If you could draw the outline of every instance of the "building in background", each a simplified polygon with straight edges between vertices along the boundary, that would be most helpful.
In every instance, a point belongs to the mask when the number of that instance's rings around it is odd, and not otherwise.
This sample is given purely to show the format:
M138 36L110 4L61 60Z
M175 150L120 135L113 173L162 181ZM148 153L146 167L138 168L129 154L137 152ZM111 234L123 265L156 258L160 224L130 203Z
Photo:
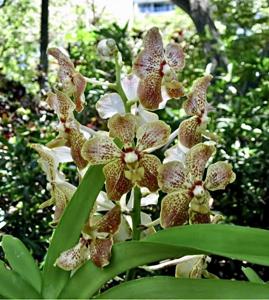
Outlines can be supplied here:
M105 15L111 15L119 24L124 25L128 20L131 24L136 20L142 19L153 15L157 16L158 15L166 15L172 13L175 9L175 5L168 0L118 0L114 1L110 0L95 0L94 2L98 8L103 10Z

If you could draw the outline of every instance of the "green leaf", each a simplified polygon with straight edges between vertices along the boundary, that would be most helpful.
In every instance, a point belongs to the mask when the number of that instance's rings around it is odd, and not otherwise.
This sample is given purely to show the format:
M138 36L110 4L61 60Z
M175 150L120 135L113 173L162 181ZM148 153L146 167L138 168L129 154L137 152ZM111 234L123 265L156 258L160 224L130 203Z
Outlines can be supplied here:
M39 270L32 256L28 250L22 242L18 239L14 237L9 235L5 235L2 240L2 247L5 253L5 256L10 266L15 272L19 274L21 278L28 282L28 283L34 287L37 292L41 292L41 275Z
M202 253L209 253L246 261L266 266L269 266L269 231L267 230L239 226L215 224L201 224L199 225L193 225L177 227L172 228L160 231L146 238L145 241L154 242L177 246L183 246L193 248L198 250Z
M257 283L264 283L264 282L259 276L252 268L248 267L242 267L242 270L245 275L250 282Z
M41 295L27 282L21 278L21 276L15 272L10 270L6 269L3 262L1 262L0 267L0 295L5 298L14 299L40 299Z
M104 176L102 170L103 166L90 166L83 179L67 207L53 235L52 239L46 258L44 268L42 293L45 298L56 298L70 276L70 272L65 271L53 265L60 254L60 253L70 248L75 245L79 238L81 230L86 221L98 195L104 184Z
M106 282L121 273L131 268L164 259L196 254L214 254L261 264L268 265L269 259L269 237L268 239L269 231L258 229L235 226L209 224L211 225L196 225L184 226L160 231L144 240L139 242L129 242L119 243L113 246L112 257L111 264L103 269L99 269L90 262L87 263L75 273L73 277L68 282L60 296L63 298L67 297L72 298L85 298L93 296Z
M161 277L156 277L144 278L124 283L112 288L96 297L98 299L168 299L170 298L179 299L255 299L268 299L269 291L269 285L265 285L240 281L236 281L208 279L178 279L171 277Z

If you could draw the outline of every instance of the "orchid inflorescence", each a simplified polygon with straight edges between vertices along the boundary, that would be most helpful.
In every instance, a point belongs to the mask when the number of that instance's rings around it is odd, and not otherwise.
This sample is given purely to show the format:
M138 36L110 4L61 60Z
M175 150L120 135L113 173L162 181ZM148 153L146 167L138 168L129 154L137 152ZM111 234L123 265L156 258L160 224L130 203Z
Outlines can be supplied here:
M185 64L185 57L183 49L179 44L171 43L164 49L159 29L154 27L147 32L144 38L143 49L134 60L132 73L121 76L122 64L121 57L114 40L102 40L97 47L102 59L115 59L116 71L116 83L99 82L85 77L77 71L67 54L58 48L49 48L48 53L58 61L60 83L58 89L48 93L47 102L59 118L58 136L45 146L36 144L31 145L40 155L39 161L47 177L52 198L41 206L55 205L53 224L57 224L77 187L67 182L63 173L59 171L59 163L74 161L81 179L90 165L102 165L106 183L105 188L100 194L86 224L82 230L80 239L77 245L61 254L55 264L66 270L75 270L90 258L99 268L109 264L113 242L123 241L131 238L131 232L138 229L133 227L131 215L135 200L134 188L139 189L148 195L142 195L140 206L158 204L158 190L168 194L161 201L160 220L152 221L150 216L139 210L141 222L139 229L144 235L154 233L156 223L163 228L188 224L217 222L218 217L210 210L213 202L210 191L225 189L226 185L234 181L235 176L229 163L220 161L210 165L204 177L206 167L216 150L216 142L207 140L210 135L207 131L208 114L213 110L206 98L207 89L212 79L212 75L205 75L194 82L189 93L185 95L183 85L178 79L176 72L182 70ZM105 84L115 91L102 96L95 106L101 118L107 119L109 132L93 130L80 124L75 118L73 110L82 111L84 107L84 93L87 82L101 85ZM178 130L172 134L170 127L158 117L154 111L165 108L169 99L178 99L186 97L183 107L188 118L179 124ZM188 259L188 272L183 273L187 261L177 263L177 276L198 277L205 273L205 256ZM152 151L166 149L163 163ZM177 135L178 141L174 146L168 147ZM203 267L197 269L198 261ZM189 268L189 261L193 262Z

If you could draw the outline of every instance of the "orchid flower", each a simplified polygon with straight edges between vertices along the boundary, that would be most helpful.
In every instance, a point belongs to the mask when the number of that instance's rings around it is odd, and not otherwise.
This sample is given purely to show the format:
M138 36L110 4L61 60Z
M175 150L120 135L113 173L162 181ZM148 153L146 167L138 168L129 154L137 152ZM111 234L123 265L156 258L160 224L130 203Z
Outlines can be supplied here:
M132 220L130 213L132 212L134 203L134 197L133 190L131 194L129 199L127 202L126 194L122 196L120 200L117 204L121 207L122 214L122 218L121 222L120 227L117 233L114 237L114 241L118 241L117 242L126 240L131 239L132 235L132 231L133 227ZM96 211L98 212L103 211L107 211L111 209L115 206L115 203L108 198L105 192L101 191L96 199L97 207ZM157 205L159 196L158 193L152 193L146 188L141 188L142 195L141 202L141 207L145 207L149 205ZM141 235L142 237L155 232L154 227L147 228L149 224L153 222L150 215L144 212L140 212L140 216L142 228L143 226L147 229L141 231Z
M131 190L134 185L142 187L146 187L152 192L158 191L157 170L161 163L156 156L145 153L148 149L159 146L160 147L166 143L169 137L170 131L170 127L161 121L146 123L137 129L135 116L131 114L127 114L123 116L117 114L108 120L108 125L110 137L102 135L97 135L88 141L83 145L81 153L83 158L93 165L101 164L105 164L103 170L106 180L106 189L108 196L111 200L120 200L121 196ZM114 143L113 139L117 139L124 145L122 150ZM136 136L136 147L133 143Z
M85 168L88 163L82 158L81 153L81 149L86 140L86 137L89 137L89 133L85 134L83 131L83 126L74 118L73 112L75 108L74 104L68 96L62 92L56 89L56 93L48 92L47 102L52 109L54 110L58 117L60 124L58 127L59 135L52 141L47 144L48 147L53 148L61 146L65 146L70 147L72 157L75 163L80 170Z
M211 197L209 191L225 189L226 185L235 181L235 175L230 164L222 161L220 161L209 166L204 182L203 176L206 165L208 161L215 151L215 146L210 143L201 143L196 145L186 154L185 165L179 161L172 161L160 166L158 170L158 182L162 191L169 193L162 199L161 212L161 225L163 228L185 224L188 220L191 223L210 223L210 207Z
M82 232L82 236L79 241L77 245L63 252L56 260L55 265L63 269L68 271L77 269L87 260L91 259L94 264L99 267L104 267L109 264L110 259L111 255L111 251L113 244L113 237L118 230L121 222L121 211L120 206L116 205L99 219L95 220L92 213L90 217Z
M84 108L84 104L85 100L84 93L87 83L86 79L78 72L75 69L74 65L70 59L68 55L58 48L48 48L48 54L52 55L58 62L59 66L59 70L58 75L61 82L64 90L68 95L68 96L72 96L76 105L76 111L81 112Z
M40 205L41 209L50 205L55 205L55 211L54 216L53 223L57 223L59 220L63 212L65 207L72 197L76 189L76 187L66 181L63 173L58 170L59 163L72 161L69 148L65 147L61 147L53 149L49 149L49 148L40 144L31 144L30 147L37 151L40 156L38 161L42 169L47 176L48 184L48 188L51 194L51 198Z
M202 255L187 255L189 256L184 256L178 260L177 261L176 269L175 273L175 277L180 278L202 278L203 275L207 273L206 269L207 267L207 263L210 262L210 258L208 256Z
M187 101L184 102L183 107L187 115L191 117L180 123L178 136L180 144L188 149L197 144L202 142L202 135L206 128L208 118L207 116L208 112L212 110L211 105L207 103L206 96L206 92L212 78L212 75L207 75L196 80L193 85L190 92L187 96Z
M166 91L170 98L181 98L184 94L182 85L178 82L177 77L175 72L183 69L184 65L184 52L180 45L175 43L169 43L164 50L163 45L162 38L157 27L152 27L147 33L143 41L144 48L138 55L133 66L133 71L140 79L137 92L138 92L138 96L143 107L149 110L154 110L158 109L163 100L162 93L162 85L164 85Z
M121 84L124 92L131 106L131 113L136 116L138 125L141 125L147 122L158 121L158 115L153 113L146 110L140 105L136 104L138 100L137 91L139 80L137 76L133 74L129 74L121 80ZM110 93L101 97L96 104L96 109L102 119L107 119L113 116L118 113L118 114L123 115L126 113L125 107L123 101L121 97L118 93ZM164 99L167 101L167 98Z

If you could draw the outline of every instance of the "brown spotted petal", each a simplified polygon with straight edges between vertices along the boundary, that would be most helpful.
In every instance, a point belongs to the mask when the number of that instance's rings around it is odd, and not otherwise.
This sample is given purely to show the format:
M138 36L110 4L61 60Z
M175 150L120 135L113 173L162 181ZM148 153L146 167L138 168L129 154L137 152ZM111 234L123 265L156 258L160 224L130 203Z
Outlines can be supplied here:
M211 165L210 165L207 171L207 174L205 182L205 187L210 190L213 191L218 190L225 189L228 184L233 182L236 178L236 176L232 169L232 165L226 162L220 161Z
M190 224L207 224L211 223L210 214L211 213L208 213L204 214L193 211L190 214Z
M113 235L118 231L121 221L121 209L119 205L115 205L112 209L105 214L95 225L97 232L101 232L108 233L112 235Z
M129 113L127 114L122 116L119 114L117 114L111 117L108 122L108 125L110 137L114 138L116 137L120 139L125 145L130 146L131 146L135 136L136 124L136 117Z
M90 252L86 245L80 241L77 245L72 248L61 253L61 254L57 259L55 263L56 266L67 271L73 270L81 266L89 257Z
M194 117L189 118L180 123L179 129L178 132L178 136L180 143L184 146L188 148L191 148L202 141L202 132L205 126L206 126L205 123L201 123L200 119L198 117L194 116Z
M103 170L106 180L106 189L109 200L110 199L115 201L120 200L121 196L131 190L131 189L133 185L131 181L125 177L125 165L122 161L121 159L115 159L115 160L111 162L104 166Z
M157 27L152 27L147 33L144 38L143 43L144 49L138 55L134 62L133 69L135 74L141 79L145 79L148 75L159 72L161 63L164 57L164 51L163 47L162 38Z
M112 238L102 239L97 238L91 242L90 247L90 255L91 259L96 266L101 268L106 266L109 264L111 255L111 251L113 243L113 242Z
M72 75L72 81L74 85L74 91L73 95L74 97L74 101L76 105L76 111L81 112L84 108L85 98L84 93L87 83L86 79L79 73L77 72Z
M156 121L154 122L146 123L138 128L137 133L137 147L139 151L147 150L147 149L155 147L160 147L167 143L171 130L170 128L165 122L161 121Z
M203 174L207 163L209 159L215 152L215 146L212 144L201 143L196 145L187 153L186 158L186 165L187 169L195 181L196 180L202 180Z
M160 218L161 226L164 228L176 226L181 225L188 221L188 212L190 200L191 200L186 191L182 190L180 191L174 192L167 195L163 198L161 206L161 211Z
M166 61L169 65L172 68L176 71L179 71L183 69L185 64L185 57L183 49L179 44L174 43L170 43L166 46L165 53L165 59Z
M50 107L55 111L60 121L64 123L68 119L73 117L73 112L75 108L75 105L69 97L60 91L56 89L56 94L49 92L47 96L47 102Z
M147 187L151 192L153 192L157 191L159 187L157 178L158 172L158 168L160 167L161 163L159 159L156 156L148 154L145 154L139 162L139 167L142 167L144 170L144 175L141 180L137 182L139 186L143 187Z
M67 144L67 146L69 146L71 150L71 155L75 163L79 169L82 169L86 167L88 163L82 156L81 152L82 148L86 141L83 134L82 134L78 128L74 127L75 128L69 128L69 129L66 134Z
M49 48L48 50L48 54L53 56L58 62L60 68L59 69L59 78L62 83L67 82L65 81L70 81L72 75L75 71L74 65L68 56L62 52L59 48Z
M142 106L147 109L150 110L154 110L158 109L159 105L163 100L161 90L162 79L159 73L151 73L144 78L140 80L137 91L138 97Z
M116 158L121 156L121 151L109 137L101 135L96 135L96 136L89 140L85 142L82 148L81 153L82 157L86 160L91 164L95 165L96 164L103 164L107 163Z
M165 85L166 91L169 97L171 98L178 99L184 96L184 89L182 84L175 79L171 80L164 83Z
M186 171L182 163L178 161L172 161L160 166L158 170L158 182L161 189L163 191L167 193L170 193L180 189L185 181L186 177Z
M208 107L208 104L206 100L206 95L207 89L213 77L211 75L207 75L205 76L200 78L195 81L191 89L191 91L188 95L188 99L183 105L183 107L188 115L194 115L202 117L207 111Z

